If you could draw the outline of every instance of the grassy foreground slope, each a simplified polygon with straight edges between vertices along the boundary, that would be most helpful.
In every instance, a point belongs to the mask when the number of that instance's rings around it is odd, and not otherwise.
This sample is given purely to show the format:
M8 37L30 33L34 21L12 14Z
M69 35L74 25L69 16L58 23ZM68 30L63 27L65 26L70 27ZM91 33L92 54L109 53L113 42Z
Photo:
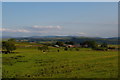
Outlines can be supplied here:
M62 49L60 49L60 52L57 52L57 48L51 48L51 51L49 52L44 53L40 51L39 51L35 48L20 48L15 51L19 53L3 54L3 78L116 78L118 74L118 52L116 51L95 51L87 49L80 49L80 51L65 51Z

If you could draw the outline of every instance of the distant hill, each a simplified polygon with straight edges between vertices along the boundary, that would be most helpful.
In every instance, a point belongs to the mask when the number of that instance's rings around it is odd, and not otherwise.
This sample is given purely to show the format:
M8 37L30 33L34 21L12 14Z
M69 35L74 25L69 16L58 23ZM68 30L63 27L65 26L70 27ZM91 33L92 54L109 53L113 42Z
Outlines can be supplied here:
M120 39L120 37L110 37L112 38L107 38L110 39Z
M72 36L34 36L30 37L19 37L15 39L20 40L27 40L29 42L35 41L36 42L42 42L53 41L51 42L62 41L64 42L68 41L72 41L76 43L81 43L88 40L88 41L92 40L93 42L93 40L99 43L103 43L104 42L110 44L118 44L118 38L120 38L120 37L104 38L96 37L86 37Z

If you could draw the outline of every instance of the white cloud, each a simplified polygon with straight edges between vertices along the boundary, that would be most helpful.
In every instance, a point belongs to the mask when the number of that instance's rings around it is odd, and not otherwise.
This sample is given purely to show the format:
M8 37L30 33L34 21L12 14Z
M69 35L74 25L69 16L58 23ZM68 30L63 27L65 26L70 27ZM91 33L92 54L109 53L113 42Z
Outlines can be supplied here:
M5 28L0 28L0 31L7 32L15 32L28 33L48 33L48 31L41 31L37 30L39 31L34 30L30 30L22 29L16 29L16 30Z
M30 32L30 31L23 29L19 30L14 30L17 32L24 32L26 33Z
M30 31L33 33L50 33L47 31Z
M62 27L58 25L56 26L43 26L35 25L33 26L32 27L32 28L39 29L61 29Z
M78 35L86 35L86 33L82 32L77 32Z
M26 33L31 32L29 30L21 29L14 29L16 30L5 28L0 28L0 31L9 32L22 32Z
M0 28L0 31L9 31L9 29L4 28Z

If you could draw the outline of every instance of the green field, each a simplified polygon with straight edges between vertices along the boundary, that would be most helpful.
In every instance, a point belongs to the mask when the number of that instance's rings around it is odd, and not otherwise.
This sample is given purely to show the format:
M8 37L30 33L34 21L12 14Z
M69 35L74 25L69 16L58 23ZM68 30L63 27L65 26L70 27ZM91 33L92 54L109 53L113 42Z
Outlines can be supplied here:
M50 48L50 51L44 53L40 51L35 48L20 48L15 51L17 53L4 54L2 55L3 57L2 74L3 78L117 78L118 74L118 51L94 51L90 49L85 48L87 49L82 48L81 47L79 51L71 50L73 51L64 51L61 47L60 52L57 52L57 48Z

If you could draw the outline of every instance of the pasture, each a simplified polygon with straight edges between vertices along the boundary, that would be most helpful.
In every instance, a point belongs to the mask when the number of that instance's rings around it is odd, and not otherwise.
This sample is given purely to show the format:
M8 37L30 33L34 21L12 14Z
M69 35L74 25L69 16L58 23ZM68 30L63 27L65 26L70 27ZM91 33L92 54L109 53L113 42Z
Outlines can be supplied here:
M63 48L59 49L61 51L57 52L58 48L53 48L51 47L49 52L46 52L44 53L40 51L35 48L19 48L16 50L14 51L17 53L3 54L2 56L3 60L2 71L2 77L5 78L117 78L118 74L118 51L96 51L86 48L80 48L79 51L74 50L70 51L71 50L65 51L64 52Z

